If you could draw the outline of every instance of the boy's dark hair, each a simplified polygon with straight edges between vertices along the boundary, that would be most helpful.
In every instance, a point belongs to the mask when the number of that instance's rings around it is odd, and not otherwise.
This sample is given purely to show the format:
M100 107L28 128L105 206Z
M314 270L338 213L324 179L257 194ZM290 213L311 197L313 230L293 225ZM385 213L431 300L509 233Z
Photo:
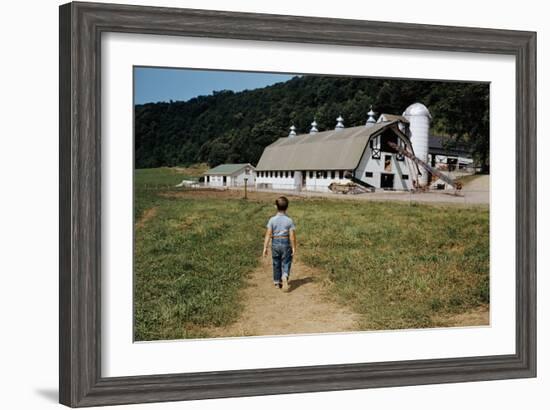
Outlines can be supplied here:
M288 207L289 202L287 198L284 196L280 196L282 197L277 198L275 202L278 211L286 211Z

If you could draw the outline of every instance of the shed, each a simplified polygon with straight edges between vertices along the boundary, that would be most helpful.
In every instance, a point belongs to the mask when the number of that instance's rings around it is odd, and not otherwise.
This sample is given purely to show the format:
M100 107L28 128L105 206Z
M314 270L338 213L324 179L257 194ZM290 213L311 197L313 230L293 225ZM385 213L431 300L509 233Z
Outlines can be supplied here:
M250 184L254 184L255 180L255 167L248 163L243 163L239 164L222 164L208 170L204 175L205 185L208 186L217 187L244 186L246 181Z

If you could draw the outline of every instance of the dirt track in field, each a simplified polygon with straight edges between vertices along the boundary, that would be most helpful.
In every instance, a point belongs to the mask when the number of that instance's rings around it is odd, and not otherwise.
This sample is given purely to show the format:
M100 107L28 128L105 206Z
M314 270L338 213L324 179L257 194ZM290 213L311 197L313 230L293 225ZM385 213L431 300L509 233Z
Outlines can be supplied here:
M316 270L306 266L298 261L292 265L290 287L287 293L273 285L271 269L271 256L262 259L260 266L252 272L245 287L242 291L245 305L244 312L236 323L226 327L210 329L210 334L215 337L274 335L341 332L358 330L356 323L360 316L336 303L324 285L320 274Z
M142 216L141 217L136 223L136 228L143 228L148 221L152 219L156 216L158 211L157 207L153 207L148 209L144 211Z
M271 269L271 256L262 259L261 264L251 274L242 291L242 296L245 305L243 313L234 324L224 327L206 329L210 337L233 337L342 332L365 330L358 327L360 316L338 303L329 291L330 285L323 282L323 276L318 271L303 264L298 260L292 267L289 293L277 288L272 284ZM489 325L489 306L482 306L460 314L434 316L435 327L460 327Z
M436 327L455 327L478 326L486 326L490 324L490 316L489 305L481 306L462 313L451 315L442 315L434 317L434 322L436 323Z

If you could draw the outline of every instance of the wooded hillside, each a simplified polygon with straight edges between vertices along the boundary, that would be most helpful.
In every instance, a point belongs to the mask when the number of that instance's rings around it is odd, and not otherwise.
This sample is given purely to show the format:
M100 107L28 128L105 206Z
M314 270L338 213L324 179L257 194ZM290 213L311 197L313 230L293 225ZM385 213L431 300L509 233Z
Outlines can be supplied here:
M343 115L346 127L364 124L371 104L377 113L401 114L409 104L420 101L429 108L433 118L432 134L447 135L446 144L462 144L473 151L476 162L488 170L489 152L489 84L446 82L315 76L302 76L264 88L239 92L221 91L209 96L201 96L185 102L176 101L135 105L135 162L136 168L182 165L206 161L211 167L223 163L257 163L265 146L279 138L287 136L289 125L294 124L300 133L308 132L313 118L317 121L319 131L333 129L338 115Z

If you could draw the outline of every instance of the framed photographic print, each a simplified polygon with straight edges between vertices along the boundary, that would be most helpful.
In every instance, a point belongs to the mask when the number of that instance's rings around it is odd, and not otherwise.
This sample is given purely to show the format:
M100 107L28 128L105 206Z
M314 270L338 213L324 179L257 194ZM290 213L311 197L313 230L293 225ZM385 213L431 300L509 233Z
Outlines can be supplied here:
M88 3L70 3L60 7L60 402L73 407L532 377L536 375L535 269L536 159L536 33L501 30Z

